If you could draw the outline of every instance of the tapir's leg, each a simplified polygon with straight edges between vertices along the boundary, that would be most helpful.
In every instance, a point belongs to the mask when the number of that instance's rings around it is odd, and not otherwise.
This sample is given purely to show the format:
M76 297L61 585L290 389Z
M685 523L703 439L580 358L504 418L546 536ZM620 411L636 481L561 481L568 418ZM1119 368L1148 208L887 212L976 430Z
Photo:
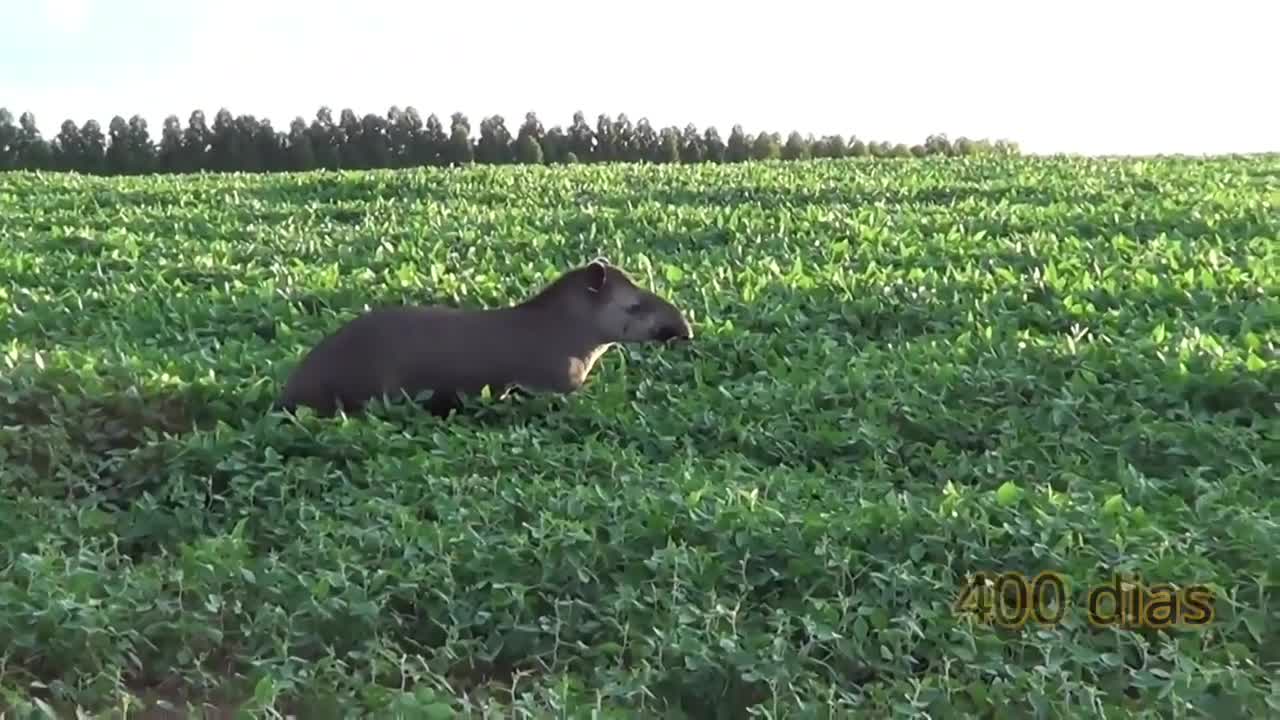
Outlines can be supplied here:
M454 391L442 390L436 390L424 404L425 409L436 417L445 418L449 415L450 411L461 411L463 405L458 393Z

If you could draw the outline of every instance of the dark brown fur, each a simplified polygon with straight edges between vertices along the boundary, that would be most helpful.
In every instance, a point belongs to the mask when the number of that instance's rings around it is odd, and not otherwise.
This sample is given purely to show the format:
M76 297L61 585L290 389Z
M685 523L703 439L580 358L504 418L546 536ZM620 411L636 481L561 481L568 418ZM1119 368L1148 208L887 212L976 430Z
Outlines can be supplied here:
M275 407L289 411L307 405L321 415L359 411L374 397L415 396L426 390L432 393L424 405L438 417L461 408L463 396L479 394L485 386L499 396L514 388L534 392L571 393L581 387L602 353L618 342L657 342L692 338L692 330L680 311L665 299L635 284L622 270L598 260L566 272L530 299L516 305L491 309L397 306L375 309L354 318L311 350L292 373Z

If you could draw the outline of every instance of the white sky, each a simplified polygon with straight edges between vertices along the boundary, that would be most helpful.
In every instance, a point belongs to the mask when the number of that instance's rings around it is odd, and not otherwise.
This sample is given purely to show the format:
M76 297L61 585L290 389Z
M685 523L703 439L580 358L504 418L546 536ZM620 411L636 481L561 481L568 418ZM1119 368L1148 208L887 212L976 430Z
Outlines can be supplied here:
M45 137L53 137L62 121L144 114L157 139L165 116L174 113L185 123L192 109L203 108L211 121L217 108L269 117L280 130L299 114L309 122L320 105L384 114L393 104L448 118L455 110L467 113L476 132L483 115L501 113L514 134L527 110L537 112L545 127L568 125L579 108L593 127L599 112L648 118L655 125L715 124L725 137L734 122L748 130L831 134L916 143L931 133L1014 139L1028 152L1114 153L1280 151L1280 0L1190 2L1141 0L985 0L970 2L743 2L654 0L650 2L458 2L383 0L378 4L327 0L8 0L0 30L0 104L15 114L32 110Z

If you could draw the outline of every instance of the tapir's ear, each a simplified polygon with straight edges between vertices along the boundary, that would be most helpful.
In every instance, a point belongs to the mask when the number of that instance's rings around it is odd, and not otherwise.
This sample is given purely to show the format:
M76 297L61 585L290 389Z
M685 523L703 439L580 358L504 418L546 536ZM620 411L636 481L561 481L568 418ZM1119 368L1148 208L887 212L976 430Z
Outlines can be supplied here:
M589 292L596 293L600 292L603 288L605 284L607 276L607 263L598 258L589 263L586 268L587 272L587 288Z

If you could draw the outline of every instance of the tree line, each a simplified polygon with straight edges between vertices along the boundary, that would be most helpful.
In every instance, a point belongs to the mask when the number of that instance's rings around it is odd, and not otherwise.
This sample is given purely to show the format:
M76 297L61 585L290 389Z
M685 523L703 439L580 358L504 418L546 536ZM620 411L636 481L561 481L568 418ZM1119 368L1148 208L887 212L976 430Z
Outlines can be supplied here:
M286 131L274 129L269 119L219 109L210 125L201 109L191 113L184 128L175 114L167 117L158 139L153 139L145 118L113 116L105 131L93 118L80 125L68 118L55 136L46 140L29 111L15 121L11 112L0 106L0 170L74 171L98 175L130 175L199 172L259 172L395 168L481 164L549 164L605 162L716 163L863 156L885 158L1019 153L1017 143L932 135L914 146L833 135L816 138L793 130L784 138L776 132L747 133L736 124L725 139L714 126L701 131L693 125L654 128L645 117L634 123L625 115L600 114L593 128L579 110L567 128L557 124L546 131L534 112L528 113L513 135L501 114L483 118L475 134L465 113L453 113L447 128L434 113L424 119L414 107L392 107L385 116L342 110L336 123L328 106L321 107L310 124L297 116Z

